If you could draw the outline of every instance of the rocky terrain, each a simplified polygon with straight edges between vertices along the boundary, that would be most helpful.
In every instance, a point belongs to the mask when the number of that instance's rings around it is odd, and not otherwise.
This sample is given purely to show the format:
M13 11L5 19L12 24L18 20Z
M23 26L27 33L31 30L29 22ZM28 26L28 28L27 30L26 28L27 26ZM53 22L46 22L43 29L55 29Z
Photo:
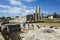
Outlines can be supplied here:
M21 40L60 40L60 29L52 28L43 28L42 26L42 28L35 30L30 30L26 36L24 36L26 37Z
M22 31L23 31L20 35L22 39L23 40L60 40L60 27L56 27L46 26L41 26L29 24L29 25L30 26L26 25L24 30L22 26ZM3 36L2 36L0 32L0 40L4 40Z

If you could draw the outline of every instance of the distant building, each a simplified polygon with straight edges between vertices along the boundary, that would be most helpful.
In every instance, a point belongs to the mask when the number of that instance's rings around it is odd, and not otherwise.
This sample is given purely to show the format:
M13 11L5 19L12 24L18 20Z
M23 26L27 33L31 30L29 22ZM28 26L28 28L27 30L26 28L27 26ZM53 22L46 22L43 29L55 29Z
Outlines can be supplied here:
M49 15L48 17L49 19L53 19L53 15Z

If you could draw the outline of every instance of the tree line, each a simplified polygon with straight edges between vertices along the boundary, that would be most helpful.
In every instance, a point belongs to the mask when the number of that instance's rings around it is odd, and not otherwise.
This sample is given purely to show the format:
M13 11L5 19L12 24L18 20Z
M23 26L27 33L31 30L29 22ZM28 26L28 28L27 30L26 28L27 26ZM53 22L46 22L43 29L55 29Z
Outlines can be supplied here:
M55 18L60 18L60 14L59 14L55 12L51 15L47 15L46 18L50 17L48 16L53 16Z
M60 14L58 14L55 12L54 11L53 17L56 18L60 18Z

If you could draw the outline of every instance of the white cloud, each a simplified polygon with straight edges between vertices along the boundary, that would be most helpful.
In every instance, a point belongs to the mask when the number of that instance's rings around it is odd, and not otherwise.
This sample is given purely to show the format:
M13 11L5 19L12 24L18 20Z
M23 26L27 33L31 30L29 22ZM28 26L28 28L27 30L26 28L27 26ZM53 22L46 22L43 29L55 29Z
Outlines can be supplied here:
M3 5L0 6L7 9L1 10L0 11L1 12L5 12L13 14L20 14L25 15L34 13L35 9L34 11L34 8L29 10L30 9L22 8L18 7L20 8L17 7L12 7L8 6L9 7L10 8L5 8L8 7Z
M7 9L1 10L0 11L1 12L5 12L13 14L17 14L20 13L21 8L15 7L11 7L10 9L9 7L7 11Z
M20 14L25 15L34 13L35 9L34 11L35 7L28 7L24 5L22 5L24 4L20 2L22 1L12 0L7 0L9 1L11 5L17 5L15 6L20 5L20 7L16 7L14 6L12 7L4 5L0 5L0 7L5 8L4 10L0 10L0 12L5 12L10 13L15 15L16 14ZM32 9L27 9L27 8L31 8Z
M9 6L1 5L0 3L0 7L5 8L12 8Z
M15 0L7 0L13 5L21 5L23 4L19 1Z
M29 13L31 14L35 12L35 10L33 9L31 10L27 10L24 12Z
M20 15L25 15L34 13L34 10L28 10L26 9L20 12L22 14Z
M13 7L7 11L10 13L14 13L12 14L18 13L16 14L20 13L21 8L15 7Z
M24 0L22 1L29 2L33 2L38 0Z
M7 0L9 1L11 5L16 5L17 6L18 5L23 8L27 8L28 7L24 5L21 1L21 0L20 1L16 0Z

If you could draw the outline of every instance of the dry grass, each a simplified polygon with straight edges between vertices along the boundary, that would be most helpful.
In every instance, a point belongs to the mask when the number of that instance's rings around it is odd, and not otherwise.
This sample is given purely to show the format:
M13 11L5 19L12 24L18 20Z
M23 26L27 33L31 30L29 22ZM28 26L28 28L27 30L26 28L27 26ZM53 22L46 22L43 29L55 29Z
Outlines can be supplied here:
M60 23L31 23L34 24L43 26L47 25L48 26L60 27Z

